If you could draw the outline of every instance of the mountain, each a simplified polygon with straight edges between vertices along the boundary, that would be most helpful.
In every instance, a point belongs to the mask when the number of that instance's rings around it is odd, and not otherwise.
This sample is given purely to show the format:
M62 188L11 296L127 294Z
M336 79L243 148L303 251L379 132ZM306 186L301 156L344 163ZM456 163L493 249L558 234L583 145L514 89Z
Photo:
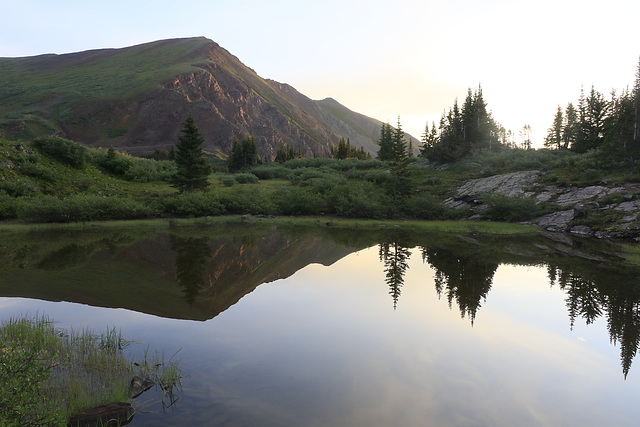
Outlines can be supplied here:
M120 49L102 49L62 55L51 54L19 58L0 58L0 130L7 139L24 139L42 135L59 135L93 147L110 146L134 154L148 153L158 148L168 148L176 143L183 121L191 114L205 139L204 150L227 154L234 139L250 135L255 138L261 155L274 157L280 145L299 150L306 156L328 154L330 146L343 138L371 153L377 150L381 122L352 111L330 98L319 101L311 100L289 85L262 78L215 42L202 37L164 40Z

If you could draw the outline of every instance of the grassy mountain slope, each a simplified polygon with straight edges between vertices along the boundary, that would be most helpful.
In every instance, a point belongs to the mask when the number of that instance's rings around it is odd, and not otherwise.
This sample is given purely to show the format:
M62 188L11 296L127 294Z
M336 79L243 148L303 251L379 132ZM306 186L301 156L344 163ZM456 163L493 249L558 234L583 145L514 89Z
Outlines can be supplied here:
M121 49L102 49L63 55L50 54L23 58L0 58L0 131L9 139L27 139L40 135L56 134L93 146L111 146L134 153L149 152L156 148L167 148L175 144L182 123L187 116L192 115L205 139L205 150L227 153L234 139L250 135L254 136L263 155L273 156L280 145L289 146L308 155L323 155L341 138L349 138L352 144L372 152L379 135L379 122L353 112L333 102L311 100L288 85L263 79L234 56L211 40L198 38L164 40Z

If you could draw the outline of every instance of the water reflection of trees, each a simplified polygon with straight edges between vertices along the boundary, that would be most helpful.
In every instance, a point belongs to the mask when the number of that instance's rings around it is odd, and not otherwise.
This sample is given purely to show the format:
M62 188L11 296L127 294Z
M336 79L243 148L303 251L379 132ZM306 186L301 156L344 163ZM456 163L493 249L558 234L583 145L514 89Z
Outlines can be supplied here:
M435 287L439 297L445 294L450 308L455 299L462 317L468 316L473 324L477 313L491 288L494 275L498 267L497 263L488 263L482 260L481 255L460 255L456 252L442 248L431 248L421 247L423 261L427 262L435 271Z
M399 298L401 294L401 289L404 283L404 275L409 267L408 260L411 254L409 248L402 246L396 242L390 243L380 243L379 250L379 254L380 260L384 263L386 276L385 280L389 288L389 294L392 296L394 309L396 309Z
M627 376L640 344L640 290L632 277L625 278L606 275L595 275L594 280L589 280L577 274L563 270L555 265L548 268L551 285L557 284L567 294L566 303L569 312L570 324L572 329L577 318L583 318L587 326L603 315L606 315L609 334L611 343L620 344L621 362L624 376Z
M212 251L208 244L210 238L180 237L171 234L170 239L172 249L177 252L175 263L177 280L179 286L183 287L184 297L187 302L192 305L197 295L206 285L204 274L207 260L211 257Z
M600 264L572 258L563 258L562 263L547 263L548 277L552 286L558 286L566 293L566 304L571 329L581 318L588 326L601 317L606 317L611 343L620 346L621 365L625 379L640 346L640 287L636 286L634 273L618 271L614 268L604 268L605 263ZM465 248L454 245L443 245L419 246L400 238L390 239L379 245L379 256L384 265L385 278L395 309L398 305L412 247L420 247L423 261L429 264L434 270L434 285L439 297L445 296L450 308L456 305L463 317L468 317L473 325L480 309L484 303L492 286L494 276L500 264L540 265L535 262L511 257L504 254L489 254L486 248L469 246ZM540 258L536 256L535 261L539 262Z

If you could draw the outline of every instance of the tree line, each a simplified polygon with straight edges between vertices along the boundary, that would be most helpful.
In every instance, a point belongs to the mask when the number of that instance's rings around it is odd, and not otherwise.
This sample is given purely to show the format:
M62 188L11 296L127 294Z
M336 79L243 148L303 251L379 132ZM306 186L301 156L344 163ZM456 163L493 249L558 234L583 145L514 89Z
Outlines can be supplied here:
M632 89L627 88L618 95L613 90L608 98L592 86L589 92L585 94L584 88L581 89L577 104L569 102L565 108L558 106L551 125L548 130L544 142L545 147L556 149L566 149L581 153L596 150L601 158L611 160L636 159L640 157L640 62L636 74L636 79Z
M480 86L474 92L469 88L463 106L459 105L456 98L453 106L447 112L442 114L438 127L434 121L430 128L427 122L422 138L422 147L420 151L420 155L434 161L447 162L454 161L467 156L475 149L488 149L497 148L505 144L507 140L507 130L494 120L489 110L483 96L482 88Z

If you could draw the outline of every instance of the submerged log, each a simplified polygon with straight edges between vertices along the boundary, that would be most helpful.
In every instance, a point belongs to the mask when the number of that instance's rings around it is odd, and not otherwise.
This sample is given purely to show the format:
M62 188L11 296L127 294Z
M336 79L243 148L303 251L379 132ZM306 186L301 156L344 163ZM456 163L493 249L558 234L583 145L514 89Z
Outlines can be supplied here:
M119 426L128 424L132 419L135 411L130 403L120 402L115 402L102 405L72 416L69 422L69 426L74 427L114 426Z

